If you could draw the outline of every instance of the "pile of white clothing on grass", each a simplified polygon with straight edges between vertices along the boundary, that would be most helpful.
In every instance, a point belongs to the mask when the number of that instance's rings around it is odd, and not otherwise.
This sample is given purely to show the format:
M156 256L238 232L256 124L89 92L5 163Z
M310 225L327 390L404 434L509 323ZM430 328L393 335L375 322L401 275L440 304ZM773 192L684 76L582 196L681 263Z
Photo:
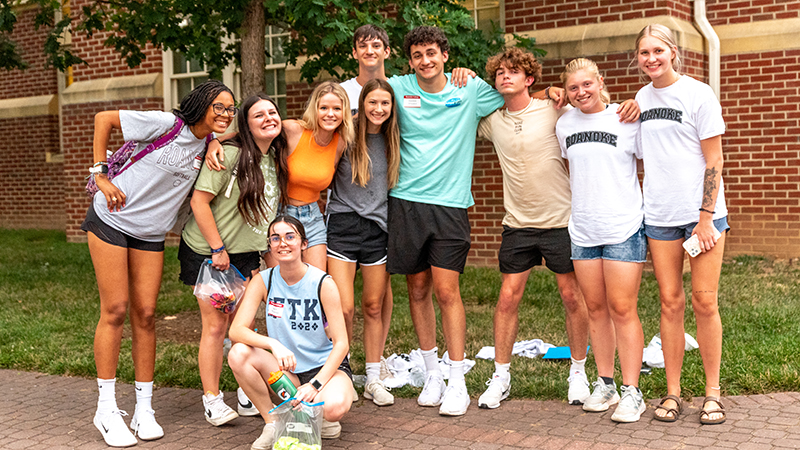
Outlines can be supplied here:
M546 353L551 348L555 348L555 346L551 344L543 342L541 339L533 339L517 342L515 342L513 346L512 355L530 358L535 358ZM485 346L476 354L476 358L491 360L495 360L495 348L492 346Z
M643 363L650 367L657 368L664 368L664 357L662 349L662 342L659 333L653 337L648 345L643 352ZM690 351L699 348L697 341L692 336L685 332L685 351Z
M393 376L383 380L386 387L393 388L398 388L409 384L415 387L422 387L425 379L426 369L421 351L419 348L410 352L410 354L393 354L386 359L387 366ZM443 356L437 360L445 380L449 378L450 368L450 361L448 352L445 352ZM464 358L464 370L465 374L471 370L476 364L474 360Z

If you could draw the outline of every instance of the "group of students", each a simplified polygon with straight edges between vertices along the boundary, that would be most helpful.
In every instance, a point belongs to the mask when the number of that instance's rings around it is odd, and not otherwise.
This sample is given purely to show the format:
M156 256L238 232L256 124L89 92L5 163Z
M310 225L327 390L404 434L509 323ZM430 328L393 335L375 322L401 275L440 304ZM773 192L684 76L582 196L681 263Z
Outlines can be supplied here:
M727 223L721 176L722 109L708 86L680 73L680 57L670 30L657 24L644 28L636 42L638 68L651 82L623 105L611 104L597 65L587 59L572 60L561 77L565 87L533 91L542 69L532 54L512 47L490 59L486 68L497 89L459 69L451 76L443 71L450 50L445 34L435 27L418 27L407 34L403 46L414 74L386 79L382 64L390 51L386 31L366 24L353 35L353 56L359 61L359 76L343 83L323 82L314 89L301 120L283 120L274 101L263 93L248 98L237 109L231 90L213 79L196 87L173 113L109 111L96 115L93 174L98 187L84 223L100 292L101 314L94 340L99 396L94 422L109 446L127 446L164 436L151 404L155 357L155 306L162 273L164 239L193 184L192 215L182 232L179 253L182 282L193 287L205 258L219 271L235 265L249 281L235 315L225 315L201 299L202 334L198 356L206 420L217 426L243 415L262 415L266 426L251 448L270 449L275 436L267 378L272 371L283 371L298 388L298 400L325 401L322 437L337 437L354 396L348 355L353 336L355 270L361 269L366 375L365 397L382 406L395 400L381 380L381 365L393 307L389 273L406 274L411 315L427 371L418 404L439 407L440 415L463 415L471 402L464 381L466 321L458 283L471 244L467 210L473 203L470 189L476 132L494 143L504 175L504 231L499 255L502 287L494 319L496 370L477 406L496 409L509 394L511 350L518 330L518 307L531 268L544 262L555 274L565 308L571 354L568 401L590 411L604 411L618 402L613 421L636 422L645 408L638 382L644 337L635 306L648 242L661 292L663 341L668 390L654 418L674 422L681 412L680 388L685 300L682 285L683 241L697 234L702 253L692 260L692 297L706 377L706 397L701 423L721 423L726 417L719 396L721 330L716 295ZM106 175L106 148L112 127L144 146L169 132L181 120L178 136L110 181ZM136 408L128 430L113 393L123 324L129 304L136 378ZM238 413L225 404L219 385L226 331L234 343L227 358L238 383ZM433 292L439 306L450 363L448 385L439 367ZM591 393L584 367L590 334L599 377ZM260 303L266 303L266 336L252 330ZM614 353L618 346L622 375L621 397L614 382ZM326 221L319 207L320 193L330 186ZM637 177L637 158L645 160L644 196ZM235 117L238 133L222 136Z

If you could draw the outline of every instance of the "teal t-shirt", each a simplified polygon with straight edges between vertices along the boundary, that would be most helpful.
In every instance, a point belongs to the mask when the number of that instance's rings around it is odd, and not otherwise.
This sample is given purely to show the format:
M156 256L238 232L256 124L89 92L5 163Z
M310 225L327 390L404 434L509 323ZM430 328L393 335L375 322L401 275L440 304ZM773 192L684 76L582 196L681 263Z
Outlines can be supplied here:
M481 118L490 114L504 103L503 97L494 89L480 78L470 78L466 87L458 88L449 83L451 74L447 74L448 83L441 92L433 94L424 92L419 86L415 75L395 76L388 80L395 93L399 121L401 158L399 180L389 195L404 200L450 207L467 208L474 204L471 193L471 183L477 126Z

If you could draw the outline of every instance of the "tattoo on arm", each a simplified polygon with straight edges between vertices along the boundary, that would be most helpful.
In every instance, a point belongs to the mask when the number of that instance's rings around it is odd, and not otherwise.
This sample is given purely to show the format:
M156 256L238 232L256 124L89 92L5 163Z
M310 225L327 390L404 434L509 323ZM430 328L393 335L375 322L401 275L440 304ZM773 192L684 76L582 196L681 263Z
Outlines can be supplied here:
M714 167L705 169L703 194L702 207L713 209L714 206L713 201L713 193L717 190L718 184L716 180L719 173L716 167Z

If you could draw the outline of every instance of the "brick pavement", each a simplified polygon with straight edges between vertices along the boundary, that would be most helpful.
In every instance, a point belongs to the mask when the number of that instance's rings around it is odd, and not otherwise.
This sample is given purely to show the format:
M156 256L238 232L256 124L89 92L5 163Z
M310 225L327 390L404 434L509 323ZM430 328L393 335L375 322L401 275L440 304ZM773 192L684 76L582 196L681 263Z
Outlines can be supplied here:
M800 448L800 393L727 397L728 421L723 425L701 427L698 423L700 400L696 398L676 424L666 424L653 420L654 399L640 422L632 424L616 424L610 420L611 412L592 414L558 401L509 400L497 410L478 410L474 399L467 414L458 418L440 417L436 408L419 408L413 399L398 399L394 406L379 408L361 399L342 422L343 432L340 440L324 441L323 447L359 450L402 449L421 449L430 450L463 449L485 450L523 448L554 450L691 449L733 449L748 450ZM0 383L4 391L0 401L0 449L100 449L107 448L92 423L96 402L96 383L90 379L54 376L10 370L0 370ZM193 449L247 449L260 432L261 424L259 418L240 418L225 426L212 428L202 417L201 391L188 389L160 388L155 391L154 403L159 421L165 430L165 438L149 442L141 441L137 448L168 450ZM119 406L132 414L135 400L132 385L118 385L117 393ZM225 393L229 404L235 403L235 393Z

